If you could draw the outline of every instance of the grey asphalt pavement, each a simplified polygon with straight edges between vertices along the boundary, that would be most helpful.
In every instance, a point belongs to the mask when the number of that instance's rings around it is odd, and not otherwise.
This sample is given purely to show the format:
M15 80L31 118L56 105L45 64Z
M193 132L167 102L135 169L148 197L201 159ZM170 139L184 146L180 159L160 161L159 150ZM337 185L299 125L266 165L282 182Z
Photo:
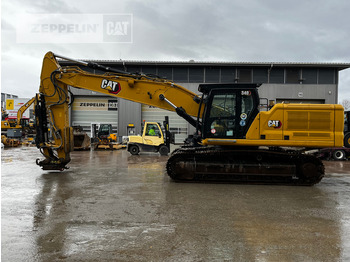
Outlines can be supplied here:
M312 187L271 186L199 183L175 183L166 175L165 166L168 157L151 154L132 156L126 150L110 151L90 151L72 152L71 168L63 172L49 172L41 170L35 163L35 159L42 157L35 147L22 147L1 150L1 237L2 261L350 261L350 161L338 162L325 162L326 176L320 183Z

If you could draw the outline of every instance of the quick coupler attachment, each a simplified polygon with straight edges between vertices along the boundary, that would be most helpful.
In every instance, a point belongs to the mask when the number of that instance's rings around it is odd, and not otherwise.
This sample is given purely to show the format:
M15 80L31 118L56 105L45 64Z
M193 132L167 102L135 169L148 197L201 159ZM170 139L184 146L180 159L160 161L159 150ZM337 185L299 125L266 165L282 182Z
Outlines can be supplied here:
M36 164L40 166L44 170L52 170L65 171L63 170L68 169L70 168L66 166L69 162L69 159L68 161L66 160L56 159L58 160L44 159L45 160L36 159Z

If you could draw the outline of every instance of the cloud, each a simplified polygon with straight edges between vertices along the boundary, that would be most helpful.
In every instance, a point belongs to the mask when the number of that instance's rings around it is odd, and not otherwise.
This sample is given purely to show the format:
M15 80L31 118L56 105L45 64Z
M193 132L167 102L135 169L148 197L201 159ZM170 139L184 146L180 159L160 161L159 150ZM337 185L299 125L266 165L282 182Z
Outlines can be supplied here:
M350 39L350 16L346 13L350 8L350 2L345 0L334 1L320 0L312 0L296 3L274 0L221 1L197 0L192 1L178 0L158 1L154 0L112 1L114 0L97 1L75 0L44 1L2 0L2 91L21 95L25 91L27 98L36 92L42 58L45 53L50 50L63 55L76 58L95 59L170 60L224 61L243 62L342 62L349 63L350 57L348 46ZM132 44L105 43L101 44L22 44L16 43L16 21L25 13L71 13L94 14L129 13L133 15L134 38ZM340 72L339 91L340 97L349 96L350 76L350 69ZM26 78L25 86L13 85L14 79L18 79L19 73Z

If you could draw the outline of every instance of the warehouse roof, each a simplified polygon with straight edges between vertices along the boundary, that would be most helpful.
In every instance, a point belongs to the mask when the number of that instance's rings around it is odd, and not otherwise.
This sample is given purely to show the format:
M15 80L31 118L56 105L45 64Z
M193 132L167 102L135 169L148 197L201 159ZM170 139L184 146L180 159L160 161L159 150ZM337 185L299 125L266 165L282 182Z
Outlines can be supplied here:
M196 61L192 60L186 61L153 61L131 60L91 60L81 59L84 61L89 61L104 65L140 65L144 65L177 66L220 66L227 67L225 66L255 67L319 67L335 68L340 71L345 69L350 68L350 63L326 62L239 62L217 61ZM57 61L62 65L71 65L76 63L68 61L62 60Z

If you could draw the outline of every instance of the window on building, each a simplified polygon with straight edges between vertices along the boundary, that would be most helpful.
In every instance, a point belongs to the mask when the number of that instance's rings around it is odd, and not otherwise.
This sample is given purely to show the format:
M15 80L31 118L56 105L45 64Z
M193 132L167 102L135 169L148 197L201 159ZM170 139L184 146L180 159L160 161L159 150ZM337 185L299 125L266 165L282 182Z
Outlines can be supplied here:
M162 78L168 79L169 80L173 80L172 69L172 67L158 67L158 76Z
M253 83L267 83L268 81L268 72L267 68L254 68L253 71Z
M251 83L252 81L252 69L239 69L238 72L238 82L241 83Z
M275 68L273 67L270 71L269 82L272 83L284 83L284 69L282 68Z
M338 81L338 79L339 75L337 70L335 68L334 70L334 76L335 80L334 78L334 84L338 84L339 79Z
M125 67L122 65L110 65L112 66L107 65L110 67L118 70L125 71L126 71L126 67ZM103 73L105 73L104 71Z
M212 67L207 67L205 70L205 82L208 83L219 83L220 81L220 68Z
M335 82L335 70L331 68L321 68L319 69L318 80L318 84L334 84Z
M202 67L190 67L189 70L189 82L194 83L192 82L199 83L203 83L204 77L204 68Z
M317 84L317 69L315 68L303 68L302 70L302 74L303 84Z
M224 83L234 83L236 78L236 69L231 67L223 68L221 68L221 82Z
M157 68L154 66L142 66L142 73L147 74L152 74L156 75L157 73Z
M140 73L141 71L141 67L139 66L126 66L126 68L127 72L134 73Z
M187 82L189 81L188 72L188 68L186 67L174 67L173 70L173 80L176 82Z
M286 68L286 83L300 83L301 79L300 74L300 69L296 68Z

